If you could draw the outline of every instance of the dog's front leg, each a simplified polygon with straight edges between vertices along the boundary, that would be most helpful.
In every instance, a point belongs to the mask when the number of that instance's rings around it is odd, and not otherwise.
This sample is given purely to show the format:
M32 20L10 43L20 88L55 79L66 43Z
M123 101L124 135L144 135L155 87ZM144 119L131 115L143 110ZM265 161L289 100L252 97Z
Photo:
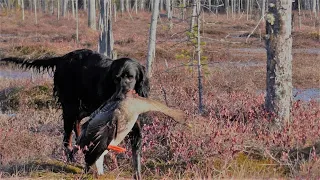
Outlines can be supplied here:
M140 180L141 178L141 155L142 137L141 128L139 120L135 123L135 124L130 134L130 137L132 149L132 154L134 173L134 179L136 179Z

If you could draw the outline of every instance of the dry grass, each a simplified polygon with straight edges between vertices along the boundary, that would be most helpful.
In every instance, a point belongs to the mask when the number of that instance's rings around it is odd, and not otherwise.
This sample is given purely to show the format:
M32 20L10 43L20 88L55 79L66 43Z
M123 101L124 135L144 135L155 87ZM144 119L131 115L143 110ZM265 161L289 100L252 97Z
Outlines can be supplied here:
M284 131L269 131L269 122L263 109L263 95L258 95L256 91L265 89L265 61L264 42L260 40L260 28L263 38L264 26L259 27L252 37L245 44L246 35L251 32L256 23L254 19L246 21L244 16L240 19L228 19L224 16L205 15L205 19L202 34L205 44L203 48L204 64L204 102L205 112L203 116L198 116L198 98L196 70L184 65L190 60L186 55L192 55L193 45L186 42L186 33L187 23L174 18L174 27L169 31L167 19L162 18L158 25L156 63L152 80L151 98L166 102L170 106L179 107L189 115L189 121L194 124L194 128L189 130L172 122L164 116L152 114L145 119L143 147L143 177L147 179L170 179L265 178L319 178L318 168L320 164L316 155L298 167L292 162L279 158L273 159L276 155L268 152L276 147L285 150L296 147L305 147L319 140L319 129L320 109L319 104L296 102L292 113L294 122L286 127ZM81 167L77 164L65 165L62 147L62 137L63 129L60 115L61 111L56 109L52 95L52 78L36 75L34 81L29 78L12 79L0 77L0 89L19 86L23 88L13 98L18 102L16 116L0 115L0 178L27 179L43 178L48 179L93 179L92 175L84 176L81 172ZM34 25L33 15L27 11L25 23L21 20L20 13L12 11L0 13L0 57L13 56L38 57L44 55L63 54L75 49L82 48L97 49L98 32L87 29L85 12L80 14L80 44L75 44L75 21L70 17L57 21L56 17L39 14L39 25ZM145 11L136 15L132 13L132 18L127 14L119 15L114 25L115 47L119 55L138 59L143 65L147 55L148 33L150 14ZM319 53L310 54L298 52L293 55L293 83L295 88L320 88ZM314 48L320 45L312 25L312 21L306 18L303 22L302 28L298 29L296 22L293 38L294 48ZM131 179L130 149L126 154L117 155L119 163L118 170L109 159L108 174L101 179ZM0 69L4 72L24 72L4 65ZM257 65L247 67L240 63L252 63ZM256 152L249 149L258 149L263 151ZM122 144L129 149L129 143ZM79 156L79 162L83 162Z

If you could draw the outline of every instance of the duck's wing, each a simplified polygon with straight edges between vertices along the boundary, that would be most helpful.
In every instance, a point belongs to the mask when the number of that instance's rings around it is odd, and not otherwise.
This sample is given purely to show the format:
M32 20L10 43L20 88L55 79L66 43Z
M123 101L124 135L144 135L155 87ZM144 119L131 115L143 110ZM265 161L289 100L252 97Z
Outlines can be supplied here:
M89 118L81 127L81 133L77 140L76 144L80 146L81 150L84 146L89 145L90 141L92 141L93 136L99 131L99 129L111 121L115 109L117 108L118 104L117 102L106 102L91 114Z
M81 134L78 139L77 143L84 152L85 154L85 160L88 165L92 165L101 155L107 148L107 147L116 135L118 126L118 117L114 115L120 110L114 108L117 106L111 106L108 108L102 108L105 110L98 113L91 117L88 121L82 125L82 129Z
M100 124L100 122L96 122L88 125L87 132L89 136L90 141L88 141L87 150L85 153L85 160L87 164L89 166L93 164L102 154L107 148L110 143L115 137L117 132L117 128L118 120L116 116L110 116L107 123Z

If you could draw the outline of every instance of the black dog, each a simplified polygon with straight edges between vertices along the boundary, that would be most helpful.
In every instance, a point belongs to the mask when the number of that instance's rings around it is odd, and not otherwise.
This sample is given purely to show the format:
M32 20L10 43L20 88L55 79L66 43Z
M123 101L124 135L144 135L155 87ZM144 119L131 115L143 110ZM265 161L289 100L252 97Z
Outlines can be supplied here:
M45 70L54 69L54 96L58 98L58 102L61 104L63 112L64 129L65 133L63 142L68 156L68 160L74 160L71 152L72 148L72 130L74 129L77 138L80 134L80 127L79 123L81 119L89 115L97 109L103 102L107 100L113 95L120 99L130 90L134 89L141 97L148 97L150 88L148 79L146 75L144 66L133 60L128 58L123 58L115 60L109 59L105 56L87 49L73 51L61 57L48 57L32 60L28 60L20 58L7 58L0 60L3 61L18 64L25 68L29 69L33 68L39 70ZM139 120L135 125L130 135L133 155L133 162L136 172L136 176L140 177L140 166L141 130Z

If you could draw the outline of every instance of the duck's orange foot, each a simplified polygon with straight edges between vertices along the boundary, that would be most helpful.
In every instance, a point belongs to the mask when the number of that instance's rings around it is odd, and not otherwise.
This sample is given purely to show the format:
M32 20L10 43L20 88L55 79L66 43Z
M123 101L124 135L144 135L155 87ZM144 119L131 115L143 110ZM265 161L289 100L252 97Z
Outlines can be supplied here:
M112 150L119 153L122 153L126 151L126 149L118 146L108 145L108 149L107 147L108 150Z

